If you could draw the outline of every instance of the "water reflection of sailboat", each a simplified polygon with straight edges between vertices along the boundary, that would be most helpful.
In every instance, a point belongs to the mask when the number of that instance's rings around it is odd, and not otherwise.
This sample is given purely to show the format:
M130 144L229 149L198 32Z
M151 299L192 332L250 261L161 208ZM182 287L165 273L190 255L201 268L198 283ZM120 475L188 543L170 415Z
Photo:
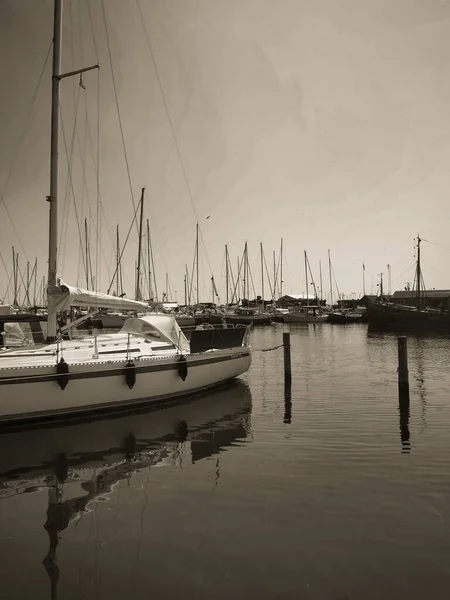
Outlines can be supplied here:
M251 396L248 388L242 381L206 398L149 413L106 421L73 425L56 429L17 432L0 436L0 501L15 495L48 489L48 507L44 525L49 537L49 548L43 563L50 579L52 600L57 598L57 587L60 573L57 555L57 549L62 533L74 521L90 510L92 503L104 500L119 482L152 467L179 464L180 456L187 457L192 463L219 453L250 435ZM2 513L6 519L7 515L2 509Z

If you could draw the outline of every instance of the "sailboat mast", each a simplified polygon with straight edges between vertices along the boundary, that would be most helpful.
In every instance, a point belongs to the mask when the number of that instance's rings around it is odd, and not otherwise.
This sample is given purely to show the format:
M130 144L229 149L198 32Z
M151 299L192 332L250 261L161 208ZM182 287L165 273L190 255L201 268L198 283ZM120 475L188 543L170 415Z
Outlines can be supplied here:
M283 295L282 290L283 292L283 238L281 238L280 258L280 295L281 299Z
M305 249L304 254L305 271L305 275L306 295L306 306L308 306L309 302L308 282L308 278L307 261L307 254Z
M140 286L141 261L142 249L142 239L143 217L143 212L144 198L145 188L142 188L141 192L140 207L139 237L138 249L137 270L136 283L136 287L135 296L136 300L141 300L142 298Z
M229 263L228 248L226 244L225 247L225 253L226 273L226 307L228 310L229 300Z
M364 262L362 266L363 274L363 296L367 295L366 294L365 287L365 267Z
M237 292L237 296L236 301L239 302L241 298L241 286L240 275L241 271L240 264L240 260L238 256L237 258L237 278L236 282Z
M152 278L152 270L151 251L150 230L149 223L149 219L147 219L147 255L148 275L149 297L149 301L152 302L153 300L153 294L151 276Z
M27 303L28 301L27 307L30 307L31 305L29 294L30 282L30 278L29 261L27 261L27 267L26 282L27 280L26 289L26 297Z
M186 306L187 305L190 309L191 303L191 292L189 278L189 273L187 263L185 266L185 279L186 289L185 294L187 298Z
M273 300L275 303L276 297L277 282L276 269L276 254L274 249L273 254L273 283L274 281L273 288Z
M117 225L116 228L116 284L117 296L120 296L121 292L120 291L120 278L119 274L120 264L120 251L119 230L119 225Z
M262 305L264 311L264 272L263 251L263 245L261 241L260 245L261 263L261 293Z
M323 284L322 281L322 275L321 260L319 260L319 266L320 284L320 304L322 305Z
M48 270L48 287L56 286L57 280L57 244L58 222L57 204L58 188L58 152L59 130L59 100L61 53L62 9L62 0L54 0L53 46L52 77L51 131L50 170L50 193L47 199L50 205L49 212L49 247ZM48 319L48 329L47 340L54 340L56 336L56 312L49 310Z
M421 274L420 251L420 247L421 239L419 235L417 237L417 255L416 276L417 284L416 297L416 301L417 309L420 310L421 304L420 292L421 286Z
M199 303L199 225L197 221L196 228L196 251L195 249L196 255L196 300L197 306Z
M34 275L34 281L33 300L33 306L36 307L37 299L36 301L36 297L37 277L37 264L38 260L36 256L35 260Z
M88 229L87 218L85 218L84 228L85 230L85 252L86 274L86 285L87 289L90 289L89 272L89 250L88 233Z
M331 308L333 308L333 295L332 276L332 271L331 262L330 251L328 248L328 256L329 270L330 290L330 296Z
M184 285L184 303L185 307L188 307L187 290L187 265L185 265Z
M14 246L12 247L13 261L13 306L17 306L18 302L17 295L17 277L16 260L16 256Z

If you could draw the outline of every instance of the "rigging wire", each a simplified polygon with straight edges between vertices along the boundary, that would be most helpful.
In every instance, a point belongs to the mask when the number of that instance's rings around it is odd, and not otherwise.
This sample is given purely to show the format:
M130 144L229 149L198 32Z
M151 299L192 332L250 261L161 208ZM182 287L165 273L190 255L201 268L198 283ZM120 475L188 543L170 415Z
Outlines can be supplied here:
M148 31L143 15L140 3L140 0L136 0L137 7L144 32L150 57L153 65L159 88L167 117L173 141L177 154L183 177L186 187L188 195L196 221L197 225L199 225L199 219L194 202L191 188L187 174L186 168L183 160L181 151L175 131L175 129L162 83L154 54ZM213 276L213 272L201 229L199 226L201 240L211 275Z
M51 40L46 56L46 57L37 82L27 114L25 118L24 123L15 152L13 156L13 159L10 165L0 199L0 205L3 205L21 247L27 259L28 257L19 234L15 226L6 203L5 197L6 191L22 145L28 127L32 112L43 77L48 61L53 43Z
M161 80L154 55L147 28L143 16L140 4L140 0L136 0L136 2L141 21L144 31L150 56L152 61L162 98L166 112L172 135L173 141L175 146L185 182L189 197L197 223L199 222L197 212L194 204L190 186L188 179L187 174L175 132L174 126L171 117Z
M426 242L433 245L437 246L450 251L450 247L440 243L435 242L421 238L421 239L422 242Z
M136 221L137 212L139 208L139 204L138 204L135 209L134 215L124 243L122 247L118 262L120 265L122 258L123 254L127 243L130 236L133 225ZM117 271L117 265L116 265L111 281L111 282L108 288L107 293L108 294L110 293ZM124 276L128 279L126 276L126 271Z
M67 153L68 170L65 201L62 220L63 224L61 228L58 245L58 247L62 248L62 240L64 240L64 250L60 253L62 254L61 273L62 274L64 270L65 258L65 253L67 237L68 218L69 210L69 202L67 198L69 194L69 186L72 185L72 193L74 205L76 204L74 188L72 182L73 158L75 146L78 110L80 95L80 88L79 88L74 108L74 120L71 139L70 150L70 157ZM62 120L62 108L60 108L61 122Z
M79 236L80 244L82 244L82 236L80 222L76 203L75 198L75 194L72 175L72 167L69 156L67 145L67 141L65 132L64 121L61 109L61 104L60 107L61 129L63 137L64 146L67 158L68 170L68 176L70 180L70 185L72 193L76 219L78 231Z
M124 155L131 198L134 211L135 224L138 232L138 225L136 217L136 204L133 193L130 169L126 148L123 128L121 115L119 106L117 90L113 65L111 49L108 29L105 9L104 4L104 0L101 0L102 12L106 38L110 69L111 73L116 106L121 137L122 144Z

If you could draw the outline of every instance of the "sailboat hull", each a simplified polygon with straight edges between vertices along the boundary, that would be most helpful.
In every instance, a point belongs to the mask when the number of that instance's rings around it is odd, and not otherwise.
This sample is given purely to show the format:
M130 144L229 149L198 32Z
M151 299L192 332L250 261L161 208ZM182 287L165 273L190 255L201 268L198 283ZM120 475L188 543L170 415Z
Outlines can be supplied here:
M389 331L409 333L425 333L450 334L450 314L431 311L418 311L411 308L398 305L379 302L371 302L368 306L367 314L368 316L369 330L377 331Z
M215 387L238 376L247 371L251 363L250 348L240 347L186 356L187 376L183 382L183 369L180 365L179 356L163 358L141 358L134 363L134 377L130 377L130 369L126 370L127 360L101 363L70 364L67 385L62 390L55 366L31 366L27 368L7 369L0 373L0 425L39 420L49 418L74 416L86 413L115 411L172 400L193 395Z

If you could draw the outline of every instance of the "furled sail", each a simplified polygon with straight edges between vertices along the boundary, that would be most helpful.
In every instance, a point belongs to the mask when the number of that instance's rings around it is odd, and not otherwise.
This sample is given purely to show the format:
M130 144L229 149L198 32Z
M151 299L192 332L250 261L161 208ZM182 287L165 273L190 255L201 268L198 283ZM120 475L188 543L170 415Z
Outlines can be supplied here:
M47 290L48 298L48 307L49 313L53 313L68 310L71 306L98 309L110 309L118 311L137 311L141 312L148 311L149 307L146 303L83 289L65 284L62 280L58 280L58 285L54 286L48 286Z

